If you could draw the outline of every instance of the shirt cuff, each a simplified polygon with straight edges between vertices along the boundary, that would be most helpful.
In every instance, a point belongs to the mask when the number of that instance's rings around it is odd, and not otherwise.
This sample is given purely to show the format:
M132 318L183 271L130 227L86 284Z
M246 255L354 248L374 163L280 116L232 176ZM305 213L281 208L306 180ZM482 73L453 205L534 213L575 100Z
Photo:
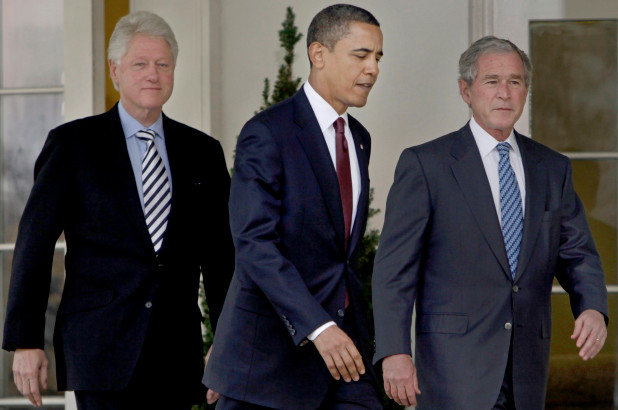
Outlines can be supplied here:
M337 324L333 321L329 321L318 328L307 336L307 340L313 341L325 330L329 327L330 327Z

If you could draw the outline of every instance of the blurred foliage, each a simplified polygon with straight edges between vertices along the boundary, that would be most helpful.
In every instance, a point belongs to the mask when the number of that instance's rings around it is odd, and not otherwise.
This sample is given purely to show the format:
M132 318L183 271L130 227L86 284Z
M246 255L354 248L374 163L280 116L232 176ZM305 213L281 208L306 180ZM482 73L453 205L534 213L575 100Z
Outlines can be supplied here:
M295 45L302 37L294 23L295 17L291 7L287 7L285 19L282 24L282 28L279 32L279 37L280 45L285 51L284 61L280 66L272 94L270 96L270 81L266 77L264 81L264 88L262 94L263 104L258 111L261 111L276 103L284 100L294 95L298 89L301 82L301 78L297 78L293 79L292 68L295 55L294 50Z

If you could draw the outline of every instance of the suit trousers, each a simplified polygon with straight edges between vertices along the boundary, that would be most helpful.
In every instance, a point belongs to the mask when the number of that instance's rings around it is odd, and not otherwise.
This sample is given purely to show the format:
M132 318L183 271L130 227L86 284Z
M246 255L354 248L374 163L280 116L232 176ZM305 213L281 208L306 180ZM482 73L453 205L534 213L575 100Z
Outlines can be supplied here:
M161 319L161 311L154 307L143 346L133 374L127 386L123 389L116 391L75 391L76 400L79 410L130 410L151 408L158 409L190 410L193 404L199 404L205 402L206 388L201 384L200 373L188 379L182 363L178 363L175 359L173 350L159 342L166 331L167 318Z
M375 410L382 409L382 405L379 398L376 382L369 372L370 361L364 358L364 363L367 370L365 374L360 376L359 381L353 381L348 383L342 380L331 379L330 387L324 400L317 410L354 410L358 409ZM269 408L240 401L227 397L222 396L219 401L216 408L218 410L265 410ZM352 315L346 314L341 328L343 329L358 347L358 340L356 326L353 322ZM347 311L351 311L348 307Z
M511 341L509 351L508 359L502 386L497 400L495 406L494 404L493 410L515 410L514 393L513 395L512 360L513 340L511 336Z

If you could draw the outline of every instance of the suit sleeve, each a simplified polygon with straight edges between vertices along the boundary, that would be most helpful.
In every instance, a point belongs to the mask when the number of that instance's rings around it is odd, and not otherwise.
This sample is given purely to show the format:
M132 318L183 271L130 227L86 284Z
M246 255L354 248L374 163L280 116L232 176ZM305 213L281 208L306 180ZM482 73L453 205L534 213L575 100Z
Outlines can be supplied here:
M375 364L387 356L397 354L411 354L411 339L410 335L413 309L421 273L425 232L431 217L429 190L419 159L413 149L407 149L402 153L396 168L394 182L389 192L387 201L384 225L374 264L372 287L376 340L376 353L374 357Z
M311 294L298 270L283 254L283 239L278 228L283 210L284 182L285 174L280 151L269 129L263 124L254 120L245 125L239 138L236 150L236 158L230 196L230 218L232 232L236 249L236 274L242 284L250 288L257 286L285 324L294 323L295 331L290 332L295 344L300 344L304 338L323 324L332 319Z
M67 162L64 140L55 131L51 131L42 151L35 164L35 181L20 222L13 260L4 330L3 349L12 351L18 348L44 348L45 315L50 288L51 270L55 244L63 229L63 214L66 210L65 201L68 181L66 172Z
M605 276L601 266L601 262L588 224L583 205L573 188L571 165L569 161L565 174L563 185L562 207L560 211L560 237L559 262L556 276L560 284L569 294L572 311L575 318L588 309L594 309L603 314L607 324L608 318L608 311L607 292L605 282Z
M215 331L234 270L234 250L229 223L228 201L230 190L230 179L221 145L216 141L208 147L210 154L209 161L211 161L207 178L212 179L218 188L209 202L210 210L208 217L209 242L205 247L209 252L203 256L201 263L204 287L209 310L210 321L213 331Z

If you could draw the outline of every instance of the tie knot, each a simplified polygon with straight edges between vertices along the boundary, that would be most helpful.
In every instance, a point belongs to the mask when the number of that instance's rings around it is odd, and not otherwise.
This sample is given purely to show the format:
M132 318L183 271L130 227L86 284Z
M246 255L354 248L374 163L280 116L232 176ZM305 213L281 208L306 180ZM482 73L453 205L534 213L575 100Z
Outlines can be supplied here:
M141 140L149 142L154 140L156 133L154 130L150 129L142 129L135 134L137 138L141 139Z
M510 145L508 142L501 142L497 145L497 149L500 155L502 156L509 153Z
M333 123L336 134L344 134L345 124L344 118L340 117Z

